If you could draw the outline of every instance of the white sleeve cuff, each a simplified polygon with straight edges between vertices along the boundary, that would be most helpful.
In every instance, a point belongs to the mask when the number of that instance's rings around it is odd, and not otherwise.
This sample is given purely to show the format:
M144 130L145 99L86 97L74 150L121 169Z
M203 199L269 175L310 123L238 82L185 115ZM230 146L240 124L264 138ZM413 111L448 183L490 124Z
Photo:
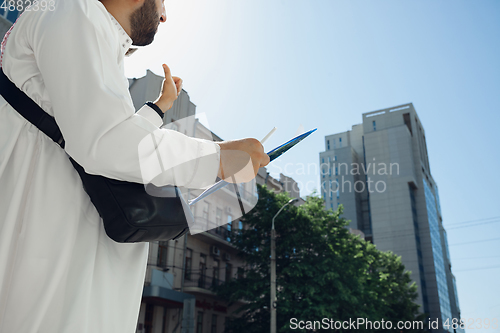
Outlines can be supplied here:
M136 113L137 114L145 118L158 128L162 126L163 124L163 120L154 109L145 104L144 106L139 109Z

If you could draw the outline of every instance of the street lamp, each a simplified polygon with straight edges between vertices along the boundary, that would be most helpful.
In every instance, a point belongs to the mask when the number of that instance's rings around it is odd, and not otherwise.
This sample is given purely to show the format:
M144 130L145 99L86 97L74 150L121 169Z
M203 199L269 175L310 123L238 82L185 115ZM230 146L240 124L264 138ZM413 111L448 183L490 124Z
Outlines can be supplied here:
M275 240L276 236L275 232L274 223L275 219L281 212L285 207L293 202L299 201L295 198L290 200L284 205L280 209L275 215L272 220L271 237L271 292L270 290L271 295L270 299L271 321L271 325L270 329L271 333L276 333L276 249Z

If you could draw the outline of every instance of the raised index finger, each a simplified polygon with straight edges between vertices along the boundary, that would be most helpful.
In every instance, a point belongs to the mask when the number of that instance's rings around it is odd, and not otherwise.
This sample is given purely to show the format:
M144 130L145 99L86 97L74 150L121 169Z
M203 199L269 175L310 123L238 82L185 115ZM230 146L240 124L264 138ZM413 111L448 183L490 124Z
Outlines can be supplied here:
M165 78L171 77L171 75L170 68L165 64L162 65L162 66L164 70Z

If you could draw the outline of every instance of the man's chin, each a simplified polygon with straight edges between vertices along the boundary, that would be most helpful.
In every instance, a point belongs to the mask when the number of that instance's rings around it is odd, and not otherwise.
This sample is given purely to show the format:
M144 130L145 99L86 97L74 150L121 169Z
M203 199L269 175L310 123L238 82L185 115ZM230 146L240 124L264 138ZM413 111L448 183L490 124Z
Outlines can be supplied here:
M150 44L154 41L155 34L156 32L154 34L146 36L141 36L143 37L139 39L135 39L137 40L137 42L133 42L132 45L137 46L146 46Z

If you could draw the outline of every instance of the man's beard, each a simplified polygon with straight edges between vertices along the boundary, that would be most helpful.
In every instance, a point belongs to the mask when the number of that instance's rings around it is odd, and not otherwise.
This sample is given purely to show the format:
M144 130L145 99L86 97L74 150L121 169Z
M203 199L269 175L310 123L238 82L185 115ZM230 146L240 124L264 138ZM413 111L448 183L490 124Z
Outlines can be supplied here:
M152 42L157 31L160 20L160 16L157 10L155 0L145 0L144 5L131 14L131 38L134 46L143 46L148 45Z

